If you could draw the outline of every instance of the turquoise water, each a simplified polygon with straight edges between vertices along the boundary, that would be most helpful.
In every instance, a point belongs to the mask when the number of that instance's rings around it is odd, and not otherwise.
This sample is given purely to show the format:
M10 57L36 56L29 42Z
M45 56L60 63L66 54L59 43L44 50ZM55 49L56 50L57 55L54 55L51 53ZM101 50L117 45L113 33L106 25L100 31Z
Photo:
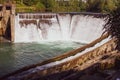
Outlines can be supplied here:
M0 76L2 76L19 69L25 66L32 65L30 64L35 64L45 60L49 59L53 57L58 56L66 52L79 47L83 46L85 44L83 44L76 42L43 42L39 43L13 43L15 44L11 43L0 43Z

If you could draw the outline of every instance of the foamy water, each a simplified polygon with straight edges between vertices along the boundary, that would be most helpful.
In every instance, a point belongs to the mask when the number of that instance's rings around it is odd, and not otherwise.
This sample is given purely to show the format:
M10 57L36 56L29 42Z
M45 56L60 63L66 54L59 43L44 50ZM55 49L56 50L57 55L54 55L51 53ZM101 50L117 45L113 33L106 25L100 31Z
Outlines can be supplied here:
M15 22L15 42L40 42L46 40L51 41L55 41L59 40L64 41L75 41L89 43L94 40L100 37L103 32L103 26L105 23L104 18L96 17L94 15L90 15L74 14L74 15L67 13L69 14L64 14L42 13L37 13L19 14L21 13L17 14ZM23 25L20 24L21 21ZM31 21L32 20L34 21Z

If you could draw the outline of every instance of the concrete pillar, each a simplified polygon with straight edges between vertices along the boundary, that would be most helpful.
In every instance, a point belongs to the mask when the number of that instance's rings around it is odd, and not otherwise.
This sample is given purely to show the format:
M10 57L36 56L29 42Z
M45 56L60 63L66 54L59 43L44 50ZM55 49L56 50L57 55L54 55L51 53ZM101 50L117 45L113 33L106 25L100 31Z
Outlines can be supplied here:
M11 32L11 41L14 42L15 32L15 27L14 29L15 22L14 24L15 20L14 15L10 15L10 20Z
M13 5L12 4L11 9L10 20L11 32L11 42L15 42L14 41L15 37L14 39L15 35L15 6Z

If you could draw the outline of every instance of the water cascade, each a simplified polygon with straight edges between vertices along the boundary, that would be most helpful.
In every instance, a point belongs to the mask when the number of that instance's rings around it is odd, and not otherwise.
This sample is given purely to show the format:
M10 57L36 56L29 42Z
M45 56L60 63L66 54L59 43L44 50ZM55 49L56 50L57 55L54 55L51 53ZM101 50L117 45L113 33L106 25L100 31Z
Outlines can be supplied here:
M59 56L60 55L66 52L71 50L76 49L84 45L93 41L101 36L103 32L103 26L105 23L105 21L104 20L106 15L102 14L90 13L17 13L17 15L15 17L15 40L12 40L16 43L15 44L7 43L2 43L0 46L0 53L2 53L0 56L0 77L6 74L10 73L23 67L33 65L31 64L36 64L47 59L47 60L53 57ZM53 66L57 64L59 64L63 62L77 57L78 56L85 54L85 52L89 51L97 47L98 47L108 41L110 39L103 41L99 44L92 47L90 49L86 49L86 50L80 53L78 53L74 56L71 56L62 60L54 62L53 61L53 65L49 64L47 65ZM49 42L35 43L25 43L28 42L40 42L43 41L47 41ZM33 73L36 68L31 70L33 70ZM40 65L38 68L41 69ZM73 41L73 43L70 42ZM42 69L44 67L43 65Z
M103 31L103 26L105 22L104 19L104 15L100 14L95 14L87 13L89 14L75 13L19 13L16 15L15 26L15 42L39 42L43 40L50 41L54 41L59 40L66 41L70 40L73 41L77 41L85 43L88 43L96 39L102 35Z

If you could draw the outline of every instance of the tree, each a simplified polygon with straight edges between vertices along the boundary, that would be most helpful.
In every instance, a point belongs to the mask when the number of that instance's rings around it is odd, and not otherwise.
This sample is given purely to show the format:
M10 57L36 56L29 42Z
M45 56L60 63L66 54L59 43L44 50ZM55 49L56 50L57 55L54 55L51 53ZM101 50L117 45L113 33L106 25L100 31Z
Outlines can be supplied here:
M81 0L79 0L79 5L80 11L85 11L86 9L86 3Z
M115 5L118 7L120 6L120 0L114 0Z
M75 12L77 10L78 2L79 1L74 0L70 0L68 1L64 1L63 4L64 7L63 7L65 10L65 12Z
M70 0L69 3L69 7L68 5L69 12L79 12L85 9L85 3L81 0Z
M37 12L42 11L40 12L45 12L45 5L40 2L38 2L35 6Z
M88 0L87 2L87 6L86 10L90 12L109 12L115 9L116 7L115 0Z
M40 1L45 7L47 12L48 11L52 11L53 7L54 9L55 4L55 0L40 0Z
M28 6L31 6L37 4L38 0L23 0L23 3Z
M88 0L87 3L87 9L86 10L90 12L102 12L102 11L104 4L104 0Z
M105 0L104 9L106 12L110 12L116 8L116 6L114 0Z
M114 10L109 14L107 18L107 22L105 26L104 25L105 32L106 32L111 35L111 37L116 39L116 43L117 45L116 49L120 50L120 7L118 7L118 8Z

